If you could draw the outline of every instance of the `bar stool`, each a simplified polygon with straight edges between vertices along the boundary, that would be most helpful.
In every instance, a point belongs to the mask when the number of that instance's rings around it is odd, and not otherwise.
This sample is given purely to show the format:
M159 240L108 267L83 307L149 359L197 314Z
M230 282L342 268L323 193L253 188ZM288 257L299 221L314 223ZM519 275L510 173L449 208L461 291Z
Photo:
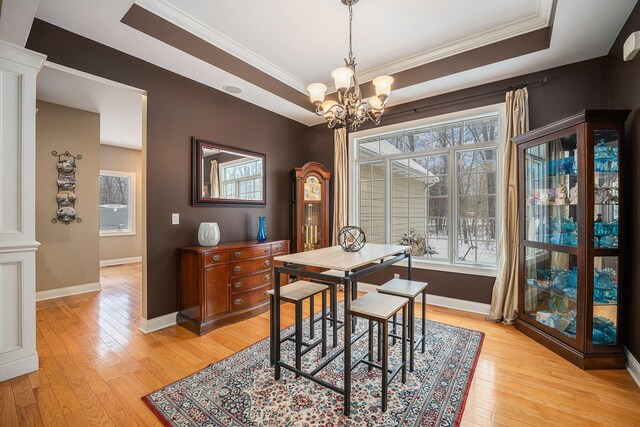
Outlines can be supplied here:
M301 364L302 356L320 344L322 345L322 357L326 356L326 337L327 331L326 318L326 290L329 289L326 285L304 281L298 281L280 288L280 300L291 303L295 305L295 331L287 336L281 338L280 343L287 341L293 341L295 344L295 357L296 369L301 370ZM309 299L310 303L310 311L312 315L310 319L310 327L312 331L314 327L313 312L314 314L313 297L319 293L322 295L322 337L312 343L304 342L302 338L303 326L303 308L302 304L305 299ZM270 358L271 366L275 365L275 320L274 316L275 294L275 290L270 290L266 292L270 297ZM313 333L309 335L313 338ZM303 345L306 349L302 350Z
M368 319L369 323L368 336L368 351L357 360L349 369L354 370L359 363L365 363L370 370L374 367L382 370L382 412L387 411L388 386L401 370L402 372L402 383L406 383L407 334L406 327L408 299L395 296L375 293L369 293L351 302L350 315ZM389 319L402 309L403 322L402 327L402 363L393 370L389 372L388 363L388 334ZM374 337L374 322L376 322L379 331L382 326L382 337L384 337L384 345L379 345L378 360L382 359L380 364L374 363L373 341ZM383 353L380 357L380 347ZM361 338L364 333L354 340Z
M380 286L376 289L379 293L406 298L410 301L408 307L409 313L408 320L410 348L410 372L414 372L414 351L417 346L421 344L421 352L425 353L426 329L426 290L428 283L395 278ZM421 294L422 296L422 336L417 340L415 340L415 298ZM397 319L394 313L393 320L393 327L391 336L393 337L393 345L398 337L396 331Z

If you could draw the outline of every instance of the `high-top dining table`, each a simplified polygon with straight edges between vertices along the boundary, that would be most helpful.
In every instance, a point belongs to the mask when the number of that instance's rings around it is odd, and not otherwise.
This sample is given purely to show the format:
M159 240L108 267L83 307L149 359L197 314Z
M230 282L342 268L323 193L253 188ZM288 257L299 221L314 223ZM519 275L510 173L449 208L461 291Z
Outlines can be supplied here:
M357 298L357 283L362 278L406 259L408 279L411 280L411 259L410 246L367 243L359 252L346 252L339 246L330 247L293 254L277 256L273 259L284 264L275 267L274 300L280 302L281 273L295 277L344 285L344 312L342 328L344 335L343 347L326 358L310 372L301 371L281 360L280 303L273 306L275 342L275 379L279 381L282 367L327 388L344 396L344 415L350 415L351 392L351 368L352 321L350 314L351 300ZM342 387L329 383L316 375L344 352L344 382ZM343 276L303 270L306 266L343 272ZM336 330L337 314L332 319L334 335Z

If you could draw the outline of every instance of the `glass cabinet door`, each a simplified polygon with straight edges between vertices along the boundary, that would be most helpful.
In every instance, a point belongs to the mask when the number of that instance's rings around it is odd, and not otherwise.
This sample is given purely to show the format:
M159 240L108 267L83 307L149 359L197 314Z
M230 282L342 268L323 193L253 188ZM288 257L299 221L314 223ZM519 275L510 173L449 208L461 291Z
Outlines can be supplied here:
M576 133L566 137L556 139L549 142L525 149L525 240L574 247L578 245L578 177L578 151Z
M619 131L604 130L595 132L594 137L594 220L594 235L593 244L595 248L618 248L618 193L619 189L618 156Z
M618 293L618 257L610 256L606 257L594 257L593 317L592 342L595 345L617 345Z
M578 280L577 257L569 254L527 247L525 254L524 314L544 325L557 331L574 340L576 339L576 325Z

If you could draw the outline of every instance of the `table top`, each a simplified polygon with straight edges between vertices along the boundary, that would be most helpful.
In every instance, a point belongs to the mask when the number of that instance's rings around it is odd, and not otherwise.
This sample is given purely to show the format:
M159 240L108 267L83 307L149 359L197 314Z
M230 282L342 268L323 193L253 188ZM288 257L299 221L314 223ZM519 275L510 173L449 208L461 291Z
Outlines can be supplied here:
M368 243L358 252L346 252L339 246L334 246L315 250L292 254L276 256L274 260L288 263L301 264L307 266L344 271L349 271L378 261L384 258L402 253L411 249L409 246Z

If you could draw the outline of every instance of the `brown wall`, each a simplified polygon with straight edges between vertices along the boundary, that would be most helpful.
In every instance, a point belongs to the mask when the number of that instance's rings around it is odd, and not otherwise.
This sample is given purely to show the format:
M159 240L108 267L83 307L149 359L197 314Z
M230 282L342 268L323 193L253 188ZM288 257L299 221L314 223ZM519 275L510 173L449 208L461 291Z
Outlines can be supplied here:
M134 204L134 235L112 235L100 237L100 261L137 257L142 257L142 202L141 198L142 190L142 152L137 150L101 144L100 149L100 169L103 170L135 173Z
M501 81L393 107L388 109L382 119L383 126L504 102L504 92L483 96L475 96L522 83L537 81L545 77L549 77L549 83L542 85L529 86L530 125L531 129L544 125L586 108L607 108L606 61L604 57L595 59ZM437 295L490 304L492 289L496 278L453 273L414 269L414 279L430 282L429 292ZM333 132L323 124L311 127L308 159L318 161L333 171ZM396 273L402 273L402 268L388 269L363 280L368 283L382 284ZM400 113L418 107L419 112ZM421 109L430 105L435 105L431 108ZM370 125L362 128L368 129L374 126Z
M626 188L632 196L625 205L628 215L626 223L632 225L631 233L627 235L627 246L628 250L626 258L628 262L625 271L629 279L625 284L624 300L625 304L625 317L626 331L624 339L624 343L635 358L640 360L640 272L636 265L640 257L640 194L640 127L640 55L630 62L624 62L622 58L622 47L624 42L631 33L640 30L640 4L635 7L609 53L608 60L608 66L609 104L610 108L618 108L633 109L627 121L626 135L628 144L627 153L631 152L625 181L630 188Z
M307 154L302 144L308 133L308 128L303 125L100 44L36 19L27 43L27 48L46 54L50 61L139 88L147 91L147 201L148 319L177 311L177 247L197 243L197 226L204 221L215 221L219 224L223 241L254 239L257 232L258 216L266 216L269 238L290 238L290 208L290 193L289 174L291 169L305 163ZM190 205L191 185L191 136L235 147L266 153L267 179L267 205L259 207L236 206L194 207ZM171 213L180 213L180 225L171 225Z
M46 102L38 101L36 120L36 238L42 245L36 253L36 290L42 291L99 282L98 185L100 150L100 116L97 114ZM82 222L65 225L61 223L52 224L51 220L55 215L57 208L56 195L58 191L56 183L57 173L56 165L57 159L50 153L54 150L58 152L69 151L73 155L81 154L83 158L76 162L77 166L76 178L77 184L75 191L77 198L75 207Z

